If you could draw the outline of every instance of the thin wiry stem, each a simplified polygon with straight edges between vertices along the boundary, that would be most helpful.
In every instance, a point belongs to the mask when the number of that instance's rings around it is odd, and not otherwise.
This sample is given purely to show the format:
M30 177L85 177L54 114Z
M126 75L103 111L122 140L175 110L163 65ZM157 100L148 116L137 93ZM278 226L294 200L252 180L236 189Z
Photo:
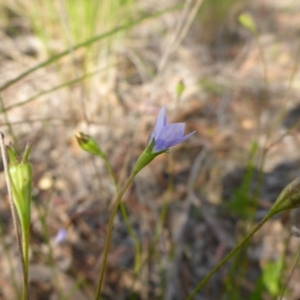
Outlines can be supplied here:
M66 34L69 46L69 50L71 59L72 61L74 72L77 78L78 76L79 78L79 73L76 65L76 61L74 51L75 53L74 44L71 35L70 25L67 20L67 14L65 5L64 1L60 1L59 3L60 10L59 8L60 15ZM87 126L88 128L90 124L90 121L87 113L86 104L86 97L84 91L83 86L80 86L80 98L79 96L80 103L82 110L83 116Z
M196 295L206 284L211 278L228 260L246 244L251 238L263 225L265 223L271 218L273 214L269 212L256 226L252 229L244 239L240 241L238 245L235 246L221 261L221 262L216 265L205 277L196 287L192 292L186 299L187 300L192 300Z
M113 227L113 222L119 206L122 200L122 198L124 194L130 185L133 181L137 173L133 171L128 180L124 186L120 191L112 209L109 220L107 236L104 250L102 260L101 268L99 278L94 300L99 300L100 298L101 287L104 279L104 274L105 272L108 253L109 248L110 244L112 231Z
M17 216L13 200L12 190L11 185L12 181L11 181L8 169L7 159L7 155L4 142L4 135L1 131L0 134L0 146L1 150L4 169L5 176L8 192L9 203L10 205L13 222L13 223L17 238L19 252L21 257L21 261L23 274L23 286L22 299L24 300L28 300L28 272L26 268L24 255L22 245L22 239L20 234L18 225Z
M182 4L177 4L166 9L150 15L145 16L137 20L128 23L122 26L117 27L111 30L99 35L93 37L81 43L79 43L74 46L74 51L81 48L90 46L90 45L99 41L103 39L108 38L117 33L123 31L130 29L146 20L156 18L164 14L175 10L181 8ZM55 55L46 60L12 79L0 86L0 91L2 91L24 78L38 70L51 64L55 62L65 56L69 55L70 50L68 49Z
M296 258L295 263L290 273L286 282L283 287L279 300L283 300L284 295L290 281L293 275L295 270L299 263L300 259L300 251L299 251Z
M5 107L1 107L0 112L0 113L7 112L12 109L18 107L22 106L35 100L43 96L63 88L69 86L76 84L92 76L105 71L109 69L111 67L118 66L121 64L116 64L114 65L108 65L108 66L89 73L84 74L84 75L63 83L42 91L32 96L25 100L18 102L15 103Z
M139 240L132 227L130 223L126 208L123 202L121 200L120 205L120 207L123 218L127 229L129 233L129 234L133 240L135 247L136 255L134 271L137 274L139 272L141 263L141 249L140 245ZM117 183L113 170L108 159L105 156L104 160L110 177L113 183L116 190L117 194L119 193L119 189Z

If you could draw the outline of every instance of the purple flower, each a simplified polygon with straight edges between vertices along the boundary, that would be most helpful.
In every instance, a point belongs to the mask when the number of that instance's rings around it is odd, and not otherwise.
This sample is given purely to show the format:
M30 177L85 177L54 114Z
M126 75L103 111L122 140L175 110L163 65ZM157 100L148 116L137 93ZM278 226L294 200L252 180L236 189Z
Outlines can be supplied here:
M67 233L66 229L62 228L60 228L57 233L55 238L55 242L58 244L62 242L66 239L67 235Z
M195 131L191 133L184 136L185 124L183 123L179 123L167 124L167 120L166 111L165 107L162 107L159 112L154 129L149 139L148 145L150 145L154 138L154 146L152 150L152 153L162 152L167 150L171 147L176 145L184 141L190 137Z

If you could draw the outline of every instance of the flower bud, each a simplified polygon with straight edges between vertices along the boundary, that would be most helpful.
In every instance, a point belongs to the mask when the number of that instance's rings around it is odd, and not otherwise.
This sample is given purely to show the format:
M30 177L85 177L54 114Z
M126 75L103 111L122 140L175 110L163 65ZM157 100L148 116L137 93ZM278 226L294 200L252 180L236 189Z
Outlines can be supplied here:
M282 211L283 211L295 208L300 206L300 177L297 177L297 178L287 185L282 191L273 205L270 210L270 214L274 215Z
M32 191L32 169L31 165L28 161L30 152L30 147L31 146L27 145L24 152L21 162L19 160L13 147L11 146L7 146L7 150L9 158L9 166L8 166L11 183L11 187L13 196L13 200L17 209L21 222L30 222L30 207Z
M106 159L106 157L96 142L92 137L81 132L80 131L76 137L76 138L80 147L85 151L93 155L95 155L99 156L104 159Z

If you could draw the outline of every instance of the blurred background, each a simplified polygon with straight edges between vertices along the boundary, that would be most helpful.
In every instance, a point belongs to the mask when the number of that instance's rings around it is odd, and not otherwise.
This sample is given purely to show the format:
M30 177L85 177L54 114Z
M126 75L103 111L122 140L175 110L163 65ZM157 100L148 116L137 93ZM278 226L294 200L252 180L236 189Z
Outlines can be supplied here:
M21 151L28 141L32 143L31 160L34 171L34 184L30 249L30 299L48 300L59 299L93 299L101 262L110 210L117 193L103 161L85 153L77 145L75 134L80 131L94 137L109 160L120 188L128 176L137 158L146 145L160 107L166 106L169 122L186 122L186 133L197 130L190 139L158 157L139 174L123 199L133 231L141 248L141 257L137 264L136 243L129 232L121 212L116 217L102 296L108 300L151 299L184 300L197 284L267 212L284 186L299 175L300 81L299 64L300 2L295 0L280 1L276 0L160 0L0 0L0 129L14 146ZM300 226L299 213L295 210L274 217L255 235L251 242L215 275L204 290L194 298L200 300L234 299L295 300L300 298L299 239L290 228ZM21 281L21 267L7 199L7 193L3 172L0 181L0 299L18 299ZM59 242L54 238L61 227L68 231L65 240Z

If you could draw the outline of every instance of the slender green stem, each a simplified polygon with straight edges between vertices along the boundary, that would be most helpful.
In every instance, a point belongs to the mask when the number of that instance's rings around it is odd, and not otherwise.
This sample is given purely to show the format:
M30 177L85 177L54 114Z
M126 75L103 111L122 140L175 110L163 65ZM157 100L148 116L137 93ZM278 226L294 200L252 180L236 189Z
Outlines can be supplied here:
M99 300L100 298L101 287L104 279L104 275L106 267L108 252L110 244L112 231L113 227L113 222L119 206L122 200L122 198L124 194L133 181L138 172L134 171L133 171L130 176L128 180L121 190L120 191L114 204L110 216L108 225L108 229L106 241L104 250L103 255L102 262L97 289L95 295L95 300Z
M25 281L28 287L28 282L29 264L29 234L30 224L27 224L27 222L23 220L24 221L19 222L21 223L22 243L22 247L24 259L25 268L24 277L24 283ZM23 292L23 299L27 299L26 296ZM25 217L24 219L26 219ZM25 292L25 289L24 290Z
M71 80L42 91L30 97L25 100L11 104L11 105L4 107L2 103L2 105L0 111L0 113L5 113L9 111L14 108L22 106L31 102L43 96L61 89L65 87L70 87L70 86L78 83L94 75L104 71L108 70L109 67L113 67L115 65L110 65L106 67L89 73L85 74L84 75ZM7 119L6 121L9 126L10 124ZM11 130L9 127L10 132L11 134ZM5 114L6 120L7 118ZM15 138L14 136L14 140L15 142Z
M126 208L123 202L121 200L120 205L120 207L123 218L127 229L134 243L135 247L136 255L135 260L134 273L138 273L140 268L141 262L141 247L139 241L139 240L132 227L130 223ZM111 177L112 183L113 181L117 193L119 193L119 189L116 180L111 166L108 159L104 158L105 163L110 177Z
M166 198L165 196L163 207L160 213L158 221L154 231L154 236L149 245L146 258L145 258L142 263L140 256L140 261L138 267L140 268L137 270L143 269L145 265L149 262L156 249L155 247L160 235L168 210L169 205L174 183L174 179L172 175L174 173L170 172L171 177L170 175L169 177ZM135 299L134 298L132 291L138 277L138 272L135 272L131 285L130 293L129 296L129 300ZM172 152L170 152L168 156L168 163L172 168L173 164L172 157Z
M214 267L209 273L197 286L193 291L186 299L186 300L190 300L194 298L195 295L196 297L197 292L201 290L210 279L236 252L238 252L250 239L263 225L265 223L275 214L269 212L257 225L253 228L243 240L239 242L239 244L224 257L221 262Z

